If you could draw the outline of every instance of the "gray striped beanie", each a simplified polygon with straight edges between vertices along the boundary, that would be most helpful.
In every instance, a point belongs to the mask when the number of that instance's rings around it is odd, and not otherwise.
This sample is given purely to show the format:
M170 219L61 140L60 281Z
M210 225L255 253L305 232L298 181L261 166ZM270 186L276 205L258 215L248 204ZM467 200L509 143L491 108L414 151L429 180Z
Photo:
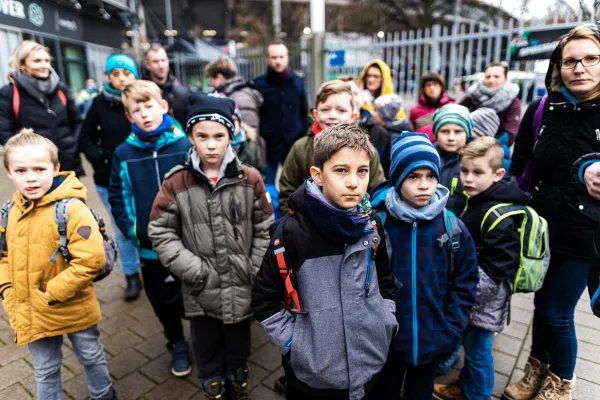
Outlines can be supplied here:
M488 136L491 137L495 137L498 131L500 124L500 120L497 114L493 109L489 108L479 108L471 113L471 117L474 125L473 132L478 135L482 137Z

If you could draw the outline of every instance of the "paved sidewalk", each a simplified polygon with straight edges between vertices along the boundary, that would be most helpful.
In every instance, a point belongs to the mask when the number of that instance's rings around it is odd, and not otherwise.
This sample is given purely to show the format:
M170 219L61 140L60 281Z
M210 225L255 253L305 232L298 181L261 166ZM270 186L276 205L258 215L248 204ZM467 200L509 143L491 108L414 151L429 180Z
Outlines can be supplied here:
M120 271L115 270L111 276L95 285L105 318L100 325L109 366L120 400L144 399L149 400L179 400L204 398L194 374L182 380L172 377L169 370L170 359L160 327L145 296L132 303L122 301L124 279ZM521 378L531 341L532 295L520 295L513 298L512 323L495 341L496 384L495 395L500 395L505 385ZM0 400L32 399L35 393L35 381L33 376L32 359L26 347L18 347L13 344L14 336L8 324L6 315L0 306ZM589 310L589 300L586 292L577 308L577 329L579 340L578 378L575 394L576 400L597 400L600 396L600 319L594 317ZM283 399L272 391L273 383L281 373L279 352L256 322L252 327L252 344L250 389L254 400ZM62 371L64 398L77 400L89 398L82 370L66 340L63 348L64 358ZM93 188L91 176L83 179L89 189L89 204L106 217L105 211ZM0 174L0 201L5 202L13 192L13 187L4 174ZM447 381L458 374L456 370L442 379ZM189 327L186 323L186 337L189 337Z

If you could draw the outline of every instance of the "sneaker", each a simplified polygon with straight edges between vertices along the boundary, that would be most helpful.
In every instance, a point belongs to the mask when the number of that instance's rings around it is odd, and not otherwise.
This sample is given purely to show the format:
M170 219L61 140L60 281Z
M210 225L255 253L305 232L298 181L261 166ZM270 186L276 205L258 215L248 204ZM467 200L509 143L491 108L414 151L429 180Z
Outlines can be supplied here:
M510 400L530 400L534 398L541 389L548 372L548 364L543 364L538 360L530 356L525 367L525 373L522 379L518 382L507 387L504 392L504 398Z
M132 301L138 298L141 292L142 286L142 282L139 274L137 273L131 275L126 275L126 279L127 285L125 290L124 299L126 302Z
M454 352L445 360L439 365L436 372L437 376L441 376L446 375L450 372L453 367L458 364L460 360L461 347Z
M174 376L179 377L184 377L190 374L192 369L189 356L189 351L188 346L185 340L181 340L173 344L171 350L171 354L172 358L171 363L171 371Z
M201 382L201 385L204 392L205 398L208 400L223 400L225 395L224 383L221 377L219 376L217 377L210 378Z
M534 400L572 400L572 390L575 384L576 379L575 376L570 380L562 379L549 371L547 376L543 383L542 387Z
M246 366L227 373L227 379L231 386L232 393L233 395L232 400L249 400L250 398L248 392L248 382L249 370L248 366Z
M459 378L452 381L449 385L437 384L434 385L434 391L433 398L440 400L468 400L464 393L464 382Z

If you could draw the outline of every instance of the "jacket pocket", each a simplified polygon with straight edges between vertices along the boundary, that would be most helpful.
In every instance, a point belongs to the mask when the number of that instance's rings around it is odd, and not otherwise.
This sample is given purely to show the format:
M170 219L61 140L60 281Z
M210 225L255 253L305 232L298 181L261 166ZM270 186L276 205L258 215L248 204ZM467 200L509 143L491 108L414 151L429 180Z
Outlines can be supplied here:
M16 327L14 319L15 314L14 311L14 288L9 288L4 291L3 296L4 296L3 305L4 310L9 318L9 323L13 330L16 330Z
M33 295L31 298L31 303L35 314L32 326L32 334L36 334L46 332L50 332L76 325L84 321L88 317L87 308L85 304L86 300L81 291L71 299L65 302L60 302L49 304L51 299L38 289L30 290Z
M349 388L347 364L340 361L340 357L345 355L345 344L343 338L343 322L341 311L335 307L316 311L311 311L306 314L296 314L296 320L294 324L292 346L290 361L292 367L297 378L315 388L320 389L335 389L340 390Z

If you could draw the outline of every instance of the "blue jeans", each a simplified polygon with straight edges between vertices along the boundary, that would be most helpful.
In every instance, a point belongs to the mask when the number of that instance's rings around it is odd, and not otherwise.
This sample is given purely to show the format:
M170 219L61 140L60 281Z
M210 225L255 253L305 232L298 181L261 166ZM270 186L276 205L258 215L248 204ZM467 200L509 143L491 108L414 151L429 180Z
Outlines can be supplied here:
M109 190L108 188L96 185L95 188L102 202L110 216L114 230L114 237L118 247L120 263L123 273L128 276L139 273L139 269L140 263L137 249L131 239L127 238L119 229L112 215L109 200Z
M588 275L592 262L585 260L557 256L553 255L549 269L542 288L535 295L535 307L533 327L531 356L546 364L550 364L550 370L562 379L572 379L574 374L578 347L574 319L574 313L576 305L586 287Z
M494 385L494 362L492 352L493 343L495 336L494 332L472 326L468 326L463 337L463 343L465 351L465 362L460 374L461 379L465 383L464 390L466 397L470 400L489 400L492 396Z
M86 330L68 334L75 354L84 368L86 381L92 399L108 399L111 395L112 382L108 370L103 347L99 342L100 331L96 325ZM37 386L37 400L61 400L62 395L61 369L63 336L55 336L41 339L28 344L29 350L33 357L34 373Z

